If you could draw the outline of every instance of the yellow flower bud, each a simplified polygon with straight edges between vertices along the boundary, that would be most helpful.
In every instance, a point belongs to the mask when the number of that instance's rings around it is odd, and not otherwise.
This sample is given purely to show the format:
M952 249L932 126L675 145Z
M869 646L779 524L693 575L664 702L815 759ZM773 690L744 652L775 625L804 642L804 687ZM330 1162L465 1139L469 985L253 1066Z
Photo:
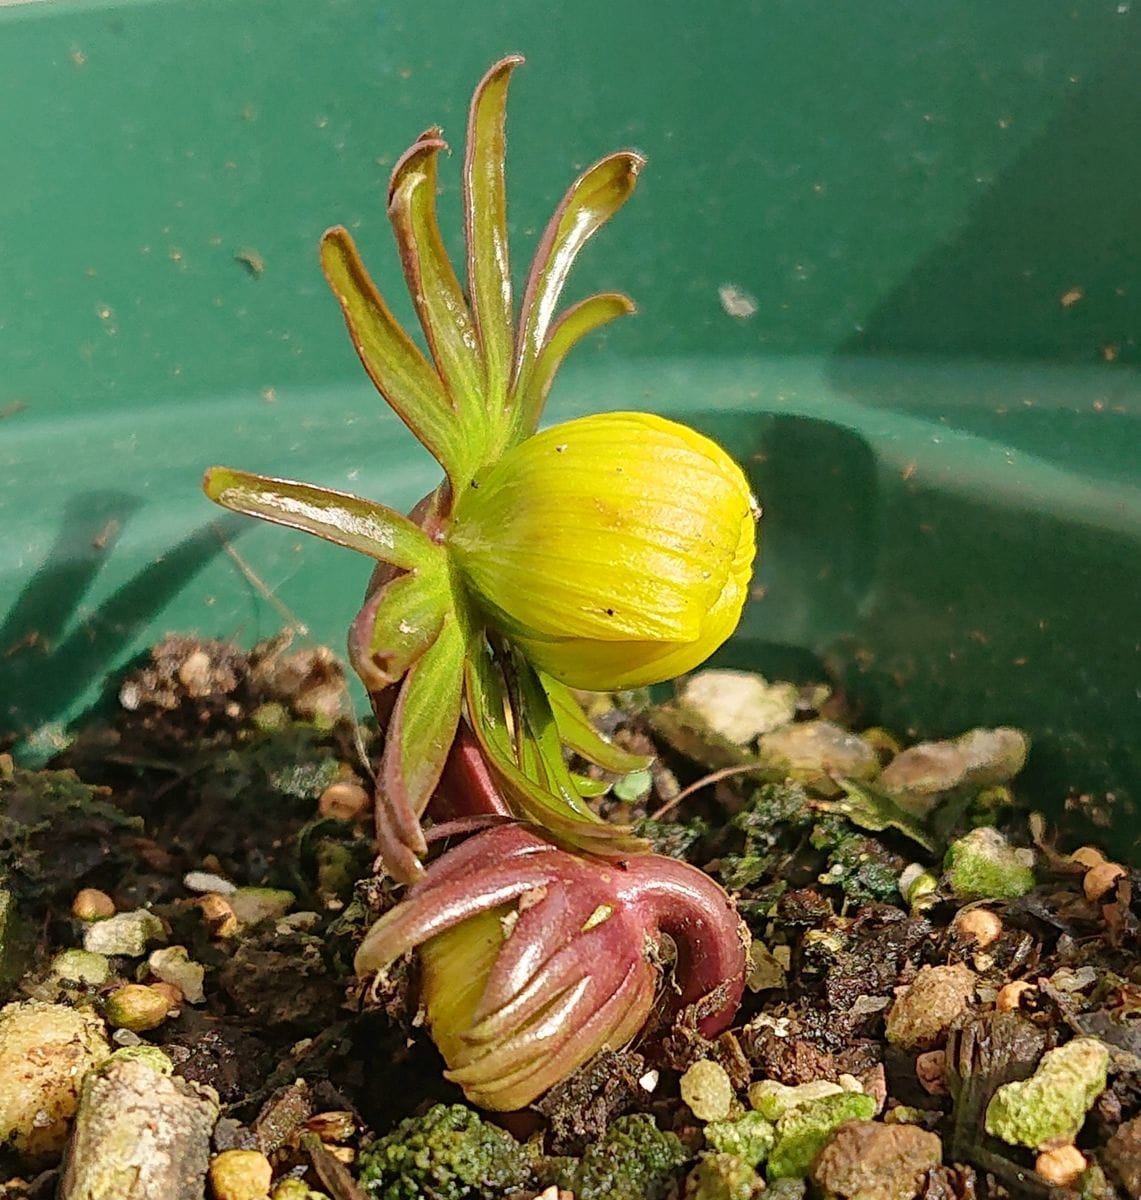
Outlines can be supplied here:
M537 668L569 685L598 691L640 686L674 677L698 665L724 642L736 626L743 608L755 553L756 506L744 474L719 446L686 426L653 415L629 412L592 415L552 427L515 446L477 477L458 502L447 542L476 603L526 654Z

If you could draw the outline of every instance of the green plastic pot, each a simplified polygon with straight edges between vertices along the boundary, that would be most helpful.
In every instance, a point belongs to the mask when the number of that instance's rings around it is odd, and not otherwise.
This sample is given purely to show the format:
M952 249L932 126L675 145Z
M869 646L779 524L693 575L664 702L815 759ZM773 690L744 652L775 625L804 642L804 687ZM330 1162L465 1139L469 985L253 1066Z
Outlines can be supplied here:
M574 287L629 291L642 311L577 351L553 394L550 416L640 406L689 421L726 443L747 467L767 510L756 596L722 661L802 678L833 671L874 718L916 736L950 734L976 723L1018 723L1034 736L1029 782L1043 807L1088 792L1134 845L1140 778L1138 673L1141 483L1138 479L1141 127L1141 7L1109 0L1084 3L734 0L695 11L690 3L378 0L176 0L0 6L0 590L3 721L29 757L45 753L120 667L169 629L253 640L279 630L286 609L316 637L339 646L369 571L355 556L215 512L198 491L201 469L218 460L410 504L435 481L431 463L368 387L317 268L316 239L329 223L347 224L392 299L403 292L382 202L393 157L433 121L459 142L469 90L489 63L510 49L529 56L511 91L509 185L517 270L567 181L602 152L632 143L651 160L634 201L584 254ZM458 161L444 169L443 221L458 236Z

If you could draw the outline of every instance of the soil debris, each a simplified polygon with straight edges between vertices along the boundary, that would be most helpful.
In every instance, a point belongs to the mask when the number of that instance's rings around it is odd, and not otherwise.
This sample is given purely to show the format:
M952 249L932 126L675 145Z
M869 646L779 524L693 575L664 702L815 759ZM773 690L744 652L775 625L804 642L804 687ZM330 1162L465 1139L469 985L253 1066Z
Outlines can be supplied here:
M415 1195L497 1200L744 1196L819 1196L868 1200L976 1200L1060 1194L1110 1200L1141 1196L1141 979L1136 962L1141 876L1108 854L1028 815L1017 774L1028 744L1019 730L981 730L909 748L891 730L859 727L829 684L771 682L737 672L697 675L678 699L654 705L644 693L592 700L588 713L617 748L656 759L623 786L589 763L571 763L599 784L598 812L637 825L659 850L703 868L732 893L753 940L753 978L734 1027L711 1042L699 1034L693 1012L648 1025L634 1046L603 1052L525 1111L490 1121L461 1105L422 1026L416 960L403 959L365 992L351 960L367 926L401 896L390 879L372 874L371 764L380 749L346 708L343 671L331 652L275 639L251 650L183 635L168 638L112 688L119 707L82 727L46 771L30 771L0 756L0 986L11 1001L0 1016L0 1197L94 1200L124 1163L114 1140L136 1120L163 1128L166 1148L133 1165L159 1196L201 1200L209 1165L214 1195L279 1200L378 1200ZM459 1137L475 1156L462 1164L453 1154Z

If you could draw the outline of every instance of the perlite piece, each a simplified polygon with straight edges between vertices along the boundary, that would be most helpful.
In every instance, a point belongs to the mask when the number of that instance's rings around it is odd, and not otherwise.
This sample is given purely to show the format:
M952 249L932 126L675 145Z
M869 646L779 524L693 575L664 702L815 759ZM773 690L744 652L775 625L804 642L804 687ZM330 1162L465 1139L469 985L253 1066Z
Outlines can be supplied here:
M62 1005L30 1001L10 1004L0 1010L0 1145L12 1147L25 1162L35 1165L55 1160L62 1150L79 1100L80 1088L87 1071L106 1059L111 1051L104 1035L103 1024L91 1014Z
M116 1057L102 1069L91 1073L85 1083L59 1192L61 1200L202 1200L209 1157L209 1139L220 1110L214 1091L156 1070L145 1057Z
M895 999L886 1019L886 1037L891 1044L905 1051L920 1051L934 1049L943 1042L953 1021L968 1010L974 996L977 980L975 973L963 963L921 968L910 986Z
M1034 1075L1025 1081L1008 1083L998 1088L987 1107L985 1121L987 1132L1009 1143L1037 1149L1049 1144L1070 1141L1076 1136L1096 1098L1106 1088L1109 1053L1103 1042L1091 1037L1078 1037L1044 1055Z
M692 1065L680 1078L681 1099L690 1107L698 1121L721 1121L729 1115L734 1099L732 1084L726 1071L720 1064L708 1059L703 1059Z
M128 912L123 912L91 924L84 932L84 950L111 956L141 957L145 954L148 943L165 941L166 935L162 920L145 908Z

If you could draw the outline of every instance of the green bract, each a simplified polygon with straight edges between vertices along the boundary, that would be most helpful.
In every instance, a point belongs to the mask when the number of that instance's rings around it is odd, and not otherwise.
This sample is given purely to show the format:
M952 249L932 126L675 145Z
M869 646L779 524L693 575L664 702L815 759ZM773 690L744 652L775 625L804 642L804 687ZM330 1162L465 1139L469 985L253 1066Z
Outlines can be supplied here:
M472 730L497 786L516 815L528 818L565 843L605 856L626 856L647 847L627 829L598 821L564 762L563 746L616 774L647 765L605 742L587 722L566 687L619 688L666 678L695 666L730 634L739 617L753 560L755 508L742 472L714 443L675 423L631 412L586 418L533 436L558 364L582 336L634 308L628 298L610 293L589 297L556 316L561 291L578 251L630 196L643 160L631 151L607 156L585 171L567 192L540 238L515 321L506 221L504 120L508 82L521 57L496 63L475 89L463 165L467 293L445 251L436 218L437 158L446 145L435 127L423 134L395 165L387 204L405 275L430 352L428 359L399 325L367 273L347 230L334 227L322 238L321 262L365 369L386 400L442 467L446 479L408 517L353 495L219 467L206 473L206 494L227 507L326 538L377 561L368 597L350 632L349 657L388 723L378 785L377 824L381 853L391 873L407 883L419 877L426 846L419 824L464 720ZM376 698L396 688L394 704Z

